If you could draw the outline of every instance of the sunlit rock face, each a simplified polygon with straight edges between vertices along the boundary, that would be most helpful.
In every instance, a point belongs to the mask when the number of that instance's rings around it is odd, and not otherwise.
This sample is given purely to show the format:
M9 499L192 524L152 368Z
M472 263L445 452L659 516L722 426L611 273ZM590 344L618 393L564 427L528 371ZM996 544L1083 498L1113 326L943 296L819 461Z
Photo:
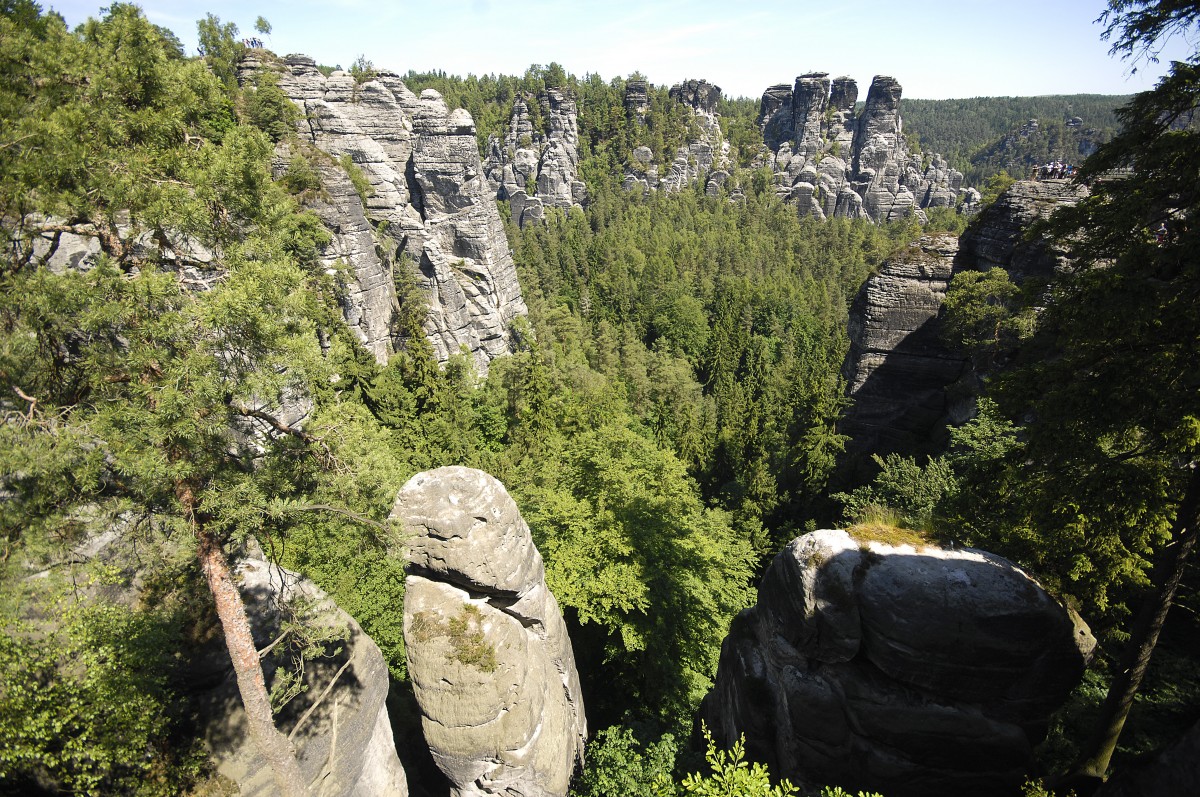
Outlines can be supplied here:
M410 534L410 564L404 608L404 633L409 673L420 709L425 737L435 761L459 795L564 797L577 764L582 762L586 722L574 656L558 604L545 583L543 561L516 506L501 483L484 472L460 467L445 467L415 475L399 492L392 514Z
M393 313L399 309L396 291L397 273L417 283L428 306L423 328L441 362L465 348L482 374L493 359L510 352L512 321L526 312L500 216L478 152L473 120L465 109L450 111L437 91L427 90L416 96L395 74L380 72L361 84L350 73L321 74L312 58L293 54L277 61L253 51L242 61L239 78L249 84L260 69L275 72L281 89L301 111L300 140L333 158L319 166L324 193L313 201L333 240L322 257L330 268L345 264L350 281L343 307L349 326L382 364L400 341L392 327ZM337 159L347 157L362 173L369 187L361 197ZM289 163L282 158L278 170L285 172Z
M760 103L759 120L768 152L764 162L774 170L776 190L781 197L796 204L800 216L868 218L879 223L913 216L924 218L924 209L957 206L964 176L950 167L940 155L923 156L909 151L900 114L902 87L893 77L875 76L869 89L862 112L855 116L858 89L855 80L845 76L831 79L827 73L814 72L799 76L792 87L782 83L766 89Z

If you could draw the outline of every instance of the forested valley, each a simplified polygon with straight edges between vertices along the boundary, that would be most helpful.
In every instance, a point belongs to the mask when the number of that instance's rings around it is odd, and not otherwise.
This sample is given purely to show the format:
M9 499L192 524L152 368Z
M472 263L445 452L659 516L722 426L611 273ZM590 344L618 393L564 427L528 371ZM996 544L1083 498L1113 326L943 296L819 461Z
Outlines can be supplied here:
M941 153L975 185L1026 177L1029 164L1072 158L1093 193L1035 230L1068 250L1075 265L1050 283L1016 285L1000 272L962 271L946 290L944 345L968 361L977 410L943 436L934 456L878 456L849 467L844 454L849 307L866 280L923 234L961 232L969 221L951 209L898 221L799 218L764 168L758 99L721 98L720 125L734 164L725 191L628 192L621 173L640 146L664 169L696 132L694 117L662 87L649 86L644 123L634 124L623 105L628 78L568 75L555 63L517 76L401 75L414 94L430 87L472 116L480 152L507 129L515 98L568 90L579 107L579 176L588 188L585 208L547 209L544 223L519 225L499 202L527 313L511 324L512 349L481 374L466 351L440 363L422 328L428 308L413 258L396 255L392 333L402 345L381 365L342 318L351 273L321 265L331 235L314 208L328 198L321 170L342 168L367 206L370 190L360 172L298 139L296 110L270 76L238 83L239 31L211 15L198 22L203 55L194 57L132 4L114 3L76 30L29 0L0 1L0 501L0 794L228 794L199 737L194 660L237 629L227 587L236 561L255 551L316 583L380 646L388 667L391 721L412 794L438 794L438 775L422 744L404 651L405 535L387 518L398 491L414 474L448 464L483 469L504 483L528 523L571 636L591 737L572 795L794 794L792 785L705 747L695 720L734 616L755 603L759 578L781 549L805 531L853 527L865 539L976 547L1013 559L1090 623L1100 651L1038 748L1026 795L1050 795L1063 774L1095 778L1177 740L1200 719L1197 574L1191 559L1200 500L1200 303L1195 245L1200 132L1176 119L1194 112L1200 91L1197 60L1175 64L1159 91L1136 96L904 101L906 132L920 150ZM303 688L303 675L346 642L297 604L270 649L248 656L273 668L265 735ZM1172 25L1195 29L1197 5L1112 1L1112 32L1122 52L1134 52ZM1089 742L1137 663L1149 663L1105 753ZM93 241L87 267L50 267L65 235ZM1173 611L1150 635L1138 609L1150 600ZM377 68L363 57L349 70L366 86ZM117 563L91 553L118 539ZM531 102L534 130L550 125Z

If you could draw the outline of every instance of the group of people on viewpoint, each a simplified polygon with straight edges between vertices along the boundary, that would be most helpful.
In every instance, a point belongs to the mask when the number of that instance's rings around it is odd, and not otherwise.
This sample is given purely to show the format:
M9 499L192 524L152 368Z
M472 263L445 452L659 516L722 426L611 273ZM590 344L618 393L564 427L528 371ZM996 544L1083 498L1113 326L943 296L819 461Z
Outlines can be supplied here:
M1065 164L1057 161L1041 165L1040 166L1035 164L1032 168L1032 180L1055 179L1068 179L1073 176L1075 169L1074 164Z
M263 43L260 39L256 38L249 38L247 39L243 39L243 44L245 47L259 49L264 47Z

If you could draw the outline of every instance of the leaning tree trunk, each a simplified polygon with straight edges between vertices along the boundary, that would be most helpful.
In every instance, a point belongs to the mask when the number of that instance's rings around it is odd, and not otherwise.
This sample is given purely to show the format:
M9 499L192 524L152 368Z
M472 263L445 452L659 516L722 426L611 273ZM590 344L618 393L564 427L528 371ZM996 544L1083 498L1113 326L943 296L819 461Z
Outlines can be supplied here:
M1144 676L1186 566L1188 558L1197 544L1197 527L1200 523L1200 469L1193 463L1184 498L1179 507L1172 528L1172 539L1156 563L1152 573L1153 593L1139 610L1121 666L1109 688L1095 731L1074 769L1073 776L1088 779L1103 779Z
M250 629L244 606L220 543L211 533L199 531L199 558L214 600L236 676L239 690L247 718L251 741L269 765L283 797L301 797L307 793L307 788L296 757L287 737L276 729L258 653Z

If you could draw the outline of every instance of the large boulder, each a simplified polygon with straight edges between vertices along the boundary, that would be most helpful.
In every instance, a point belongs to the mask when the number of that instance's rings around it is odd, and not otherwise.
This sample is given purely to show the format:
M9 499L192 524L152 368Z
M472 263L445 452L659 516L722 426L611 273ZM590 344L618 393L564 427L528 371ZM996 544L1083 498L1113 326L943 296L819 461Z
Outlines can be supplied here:
M446 467L416 475L399 492L392 514L413 535L404 611L404 632L409 672L422 716L422 726L434 760L453 785L455 795L521 795L525 797L564 797L576 765L582 761L586 722L572 649L557 602L545 583L543 563L524 520L501 483L484 472L460 467Z
M719 742L728 745L745 733L747 754L768 764L774 774L808 784L835 783L845 787L877 790L891 797L1011 793L1019 786L1050 717L1079 679L1096 643L1084 623L1010 562L985 552L857 542L845 531L825 530L799 537L777 556L762 580L757 605L738 615L724 644L715 685L702 705L701 715Z

